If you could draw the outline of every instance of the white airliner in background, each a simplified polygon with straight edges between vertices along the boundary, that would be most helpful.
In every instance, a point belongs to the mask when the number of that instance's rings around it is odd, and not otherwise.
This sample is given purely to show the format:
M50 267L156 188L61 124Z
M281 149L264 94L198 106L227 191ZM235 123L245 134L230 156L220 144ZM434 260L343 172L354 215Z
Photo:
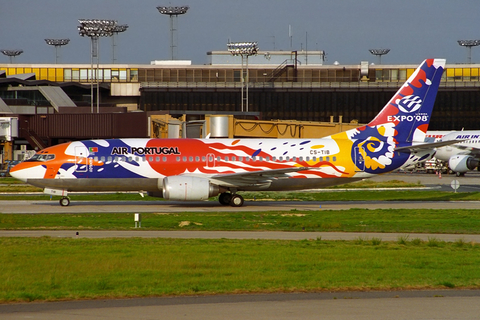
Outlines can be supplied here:
M352 182L384 173L431 158L435 147L453 143L440 142L429 144L424 141L445 63L445 59L428 59L423 62L402 86L374 119L367 125L319 139L119 139L78 141L66 143L41 150L30 159L19 164L11 169L11 175L32 185L44 188L44 192L63 196L59 203L66 207L70 202L67 193L71 191L139 191L162 197L168 200L203 200L219 195L219 201L222 205L241 206L245 202L239 191L276 191L318 188Z
M460 175L476 168L480 170L479 166L480 162L480 131L453 131L444 135L440 140L445 142L459 140L457 143L437 148L436 159L447 162L450 169Z

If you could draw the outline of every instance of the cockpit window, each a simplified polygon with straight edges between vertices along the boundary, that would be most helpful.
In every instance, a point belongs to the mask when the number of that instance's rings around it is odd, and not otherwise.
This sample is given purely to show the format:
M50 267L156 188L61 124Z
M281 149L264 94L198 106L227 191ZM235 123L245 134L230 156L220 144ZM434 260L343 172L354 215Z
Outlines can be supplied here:
M35 154L34 156L24 162L33 162L37 161L42 162L49 161L55 159L55 155L53 154Z

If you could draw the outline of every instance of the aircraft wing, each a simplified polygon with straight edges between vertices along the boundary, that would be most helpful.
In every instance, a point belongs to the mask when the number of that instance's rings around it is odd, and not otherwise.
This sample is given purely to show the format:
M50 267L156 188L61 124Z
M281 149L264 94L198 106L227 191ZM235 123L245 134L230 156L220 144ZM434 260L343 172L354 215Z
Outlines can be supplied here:
M302 167L293 167L295 168L276 169L268 170L264 170L249 172L235 173L231 174L215 175L209 178L211 182L219 185L231 187L250 186L254 185L258 186L263 184L268 185L274 180L282 179L286 179L290 177L286 174L289 173L307 170L312 170L312 168Z
M455 148L465 151L468 151L468 154L472 155L476 157L479 157L480 155L480 149L475 147L458 144L460 145L455 145Z
M399 147L395 148L395 151L400 152L408 152L424 150L431 150L435 148L441 147L454 144L462 141L464 140L450 140L446 141L442 141L429 143L424 143L416 144L409 146Z

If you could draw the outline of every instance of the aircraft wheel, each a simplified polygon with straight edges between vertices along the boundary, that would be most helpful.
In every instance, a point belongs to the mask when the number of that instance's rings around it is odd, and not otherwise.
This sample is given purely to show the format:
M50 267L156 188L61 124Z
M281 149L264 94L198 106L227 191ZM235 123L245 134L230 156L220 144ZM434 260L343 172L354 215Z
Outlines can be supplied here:
M219 199L220 204L225 205L229 205L231 201L232 197L233 196L229 193L225 193L227 192L220 194L218 199Z
M241 207L244 203L244 198L240 195L234 194L236 195L232 195L231 199L230 204L232 207Z
M70 202L69 198L65 197L63 197L59 202L61 206L69 206Z

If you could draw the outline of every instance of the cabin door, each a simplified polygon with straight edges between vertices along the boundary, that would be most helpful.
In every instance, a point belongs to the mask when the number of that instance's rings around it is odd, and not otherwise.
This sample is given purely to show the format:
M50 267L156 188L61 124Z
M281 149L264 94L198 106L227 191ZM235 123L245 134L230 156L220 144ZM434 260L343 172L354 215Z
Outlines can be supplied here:
M87 172L88 168L87 161L88 153L88 149L84 146L79 146L75 147L75 161L76 167L75 172L83 173Z
M358 147L358 146L354 148L355 164L356 166L355 171L357 172L361 172L365 170L365 160L363 155L365 154L364 150L362 147Z

